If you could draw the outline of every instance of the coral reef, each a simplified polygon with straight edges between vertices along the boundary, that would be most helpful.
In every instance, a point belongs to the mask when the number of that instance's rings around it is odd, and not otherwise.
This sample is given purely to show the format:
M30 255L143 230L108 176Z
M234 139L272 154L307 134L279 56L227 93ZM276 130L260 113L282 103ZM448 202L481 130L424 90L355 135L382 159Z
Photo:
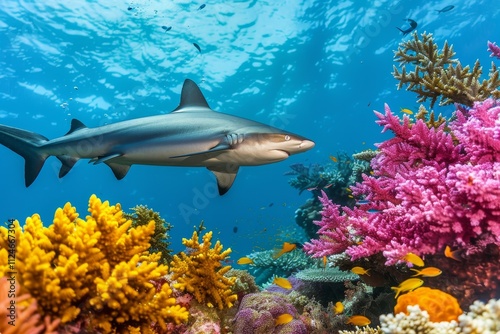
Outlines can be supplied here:
M202 243L199 242L198 232L194 231L191 239L183 238L183 244L190 249L188 253L182 252L175 256L171 264L172 279L178 282L174 284L174 288L191 293L199 303L203 303L211 307L216 306L220 309L227 307L231 307L237 299L237 295L232 292L232 288L236 281L236 277L226 277L225 274L232 268L229 266L222 267L221 262L227 259L232 250L229 248L223 251L223 246L218 240L212 249L211 247L212 231L205 233L202 238Z
M296 273L294 276L303 281L310 282L338 283L342 283L346 281L352 281L359 280L359 276L348 272L342 271L334 267L328 268L314 268L302 270Z
M289 303L286 298L278 293L266 292L251 294L246 295L242 300L235 318L235 323L234 334L268 334L268 333L283 334L291 333L298 334L307 334L306 326L298 319L298 313L294 306ZM293 316L293 320L285 324L280 325L276 325L275 319L282 314L289 314Z
M386 106L386 115L377 113L380 125L394 133L395 137L378 145L380 152L372 161L373 175L364 175L362 183L352 187L354 196L363 200L363 204L353 208L335 206L324 193L321 199L323 203L322 220L318 221L320 238L304 244L304 250L315 257L345 252L354 260L372 257L382 252L387 266L399 263L408 252L431 257L442 253L446 246L460 250L466 272L459 275L461 281L454 284L470 295L453 294L464 304L481 297L494 298L500 279L494 275L499 272L500 220L500 150L499 127L500 107L497 101L489 99L468 109L459 108L456 112L456 118L448 124L444 123L437 128L429 127L421 118L412 123L405 115L402 121ZM484 274L480 280L491 278L486 286L475 283L477 270ZM448 126L451 133L445 130Z
M30 294L38 302L38 311L44 316L49 315L61 319L62 324L77 323L83 327L106 333L120 333L139 329L143 333L152 333L152 323L165 330L167 322L179 323L187 320L189 314L186 309L175 304L175 298L171 297L171 290L168 284L163 284L157 292L154 283L167 273L167 267L158 263L161 253L148 253L150 237L154 234L155 222L133 228L131 220L126 220L119 204L113 206L92 195L89 201L89 215L85 220L79 219L75 208L68 202L64 207L56 210L53 224L48 227L44 227L38 214L28 217L22 230L17 221L14 225L17 246L16 251L16 268L21 291ZM0 227L0 275L4 275L8 270L6 250L8 230Z
M405 85L409 85L406 89L417 93L419 97L418 102L424 102L430 99L431 109L440 97L440 105L446 105L454 103L460 103L471 107L475 101L482 101L489 97L500 98L500 91L498 87L500 83L499 73L494 63L492 63L488 80L479 81L483 71L479 61L476 61L472 69L468 66L463 67L459 60L453 58L456 54L446 41L441 51L434 42L432 34L423 32L420 37L415 31L411 39L400 44L395 54L395 61L400 62L401 73L395 65L393 75L399 81L398 90ZM413 71L408 71L407 66L414 66Z
M231 269L224 275L227 277L235 277L236 279L234 284L232 287L232 292L237 295L239 301L245 295L250 293L254 293L260 291L259 287L257 285L253 276L249 274L249 272L245 270Z
M418 305L422 311L428 311L430 321L435 322L457 320L459 315L463 313L456 298L440 290L426 287L422 287L401 296L397 299L397 303L394 309L394 313L397 314L402 312L407 314L407 306L412 305Z
M168 232L174 227L171 224L165 221L158 213L144 205L138 205L130 209L133 213L124 213L124 217L127 219L132 220L132 227L135 227L144 225L148 225L150 221L155 221L155 230L150 240L150 245L149 252L152 253L161 252L160 263L167 265L173 258L171 249L169 249L170 245Z
M449 125L458 141L455 145L452 136L443 130L443 125L436 129L428 127L421 119L411 124L406 116L402 124L386 105L386 115L378 114L379 124L394 132L396 136L378 145L380 152L372 161L374 176L364 175L364 182L353 187L353 195L366 199L367 203L353 209L343 207L344 214L323 194L322 201L325 205L322 212L322 221L316 222L320 227L320 239L304 245L304 250L316 257L338 253L346 250L353 260L382 252L387 260L387 265L396 263L408 252L419 254L434 254L442 251L447 244L471 254L483 251L488 244L500 244L500 173L500 141L494 137L499 125L494 123L500 114L500 108L494 100L488 100L468 110L467 115L458 109L457 119Z
M51 320L51 317L47 315L43 318L37 311L38 306L36 301L29 294L17 295L16 294L20 287L15 284L15 277L11 279L6 277L0 277L0 333L5 334L58 334L57 329L60 323L60 319Z
M284 254L277 258L274 257L274 251L272 250L253 252L247 256L253 260L253 265L248 267L248 271L254 276L257 284L261 285L268 281L274 275L283 277L287 277L296 271L316 265L317 261L308 256L300 249L296 249L292 251Z

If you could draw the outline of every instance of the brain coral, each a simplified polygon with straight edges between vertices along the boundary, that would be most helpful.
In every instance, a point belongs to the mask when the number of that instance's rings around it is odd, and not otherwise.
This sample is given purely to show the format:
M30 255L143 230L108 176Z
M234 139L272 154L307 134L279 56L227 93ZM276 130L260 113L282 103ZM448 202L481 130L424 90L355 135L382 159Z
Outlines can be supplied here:
M418 305L422 311L427 311L432 322L438 322L456 320L463 312L460 307L456 298L440 290L426 287L421 287L398 298L397 303L394 309L394 313L397 314L402 312L408 315L407 306L412 305Z

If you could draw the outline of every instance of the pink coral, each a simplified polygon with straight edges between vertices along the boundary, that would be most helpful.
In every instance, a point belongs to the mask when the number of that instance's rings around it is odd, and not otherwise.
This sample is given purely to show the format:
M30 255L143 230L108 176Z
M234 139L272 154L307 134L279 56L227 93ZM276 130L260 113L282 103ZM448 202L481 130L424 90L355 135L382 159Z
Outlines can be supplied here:
M488 51L492 52L491 53L490 57L495 57L500 59L500 47L496 45L496 43L488 41Z
M412 124L406 115L402 122L386 105L385 114L376 113L380 125L394 133L394 137L378 145L380 152L372 161L373 176L364 175L364 181L352 188L355 195L366 199L370 202L353 209L343 208L344 214L332 203L322 198L324 207L321 221L316 223L321 227L319 240L314 240L304 246L306 251L316 257L345 252L354 260L382 252L388 265L396 263L410 251L419 254L434 254L441 251L447 245L464 249L469 254L480 252L490 243L500 245L500 107L498 101L489 99L469 110L458 110L456 120L451 123L452 134L446 131L444 124L438 128L428 127L421 119Z

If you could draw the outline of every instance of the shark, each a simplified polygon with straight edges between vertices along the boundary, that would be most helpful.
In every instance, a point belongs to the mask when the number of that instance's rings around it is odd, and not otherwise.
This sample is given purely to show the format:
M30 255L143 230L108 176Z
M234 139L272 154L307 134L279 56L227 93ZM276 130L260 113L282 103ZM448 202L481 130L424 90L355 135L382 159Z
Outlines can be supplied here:
M116 179L120 180L124 178L132 165L180 166L185 167L205 167L215 175L220 195L224 195L231 187L241 166L258 166L282 161L294 154L305 152L316 145L313 141L299 135L248 119L212 110L197 84L188 78L183 83L179 106L169 113L127 120L96 127L88 127L76 119L72 119L69 131L63 136L50 140L37 133L0 124L0 143L25 159L25 184L27 188L34 182L48 157L56 156L62 163L59 173L60 178L64 177L80 159L90 159L88 163L99 164L103 163L110 167Z

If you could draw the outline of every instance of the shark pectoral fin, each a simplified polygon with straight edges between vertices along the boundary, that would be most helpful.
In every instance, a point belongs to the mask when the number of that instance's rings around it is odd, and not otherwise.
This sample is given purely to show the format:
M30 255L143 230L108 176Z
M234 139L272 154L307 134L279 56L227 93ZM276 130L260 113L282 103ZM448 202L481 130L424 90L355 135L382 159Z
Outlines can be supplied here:
M117 180L120 180L124 178L128 172L130 168L130 165L124 165L115 163L105 162L106 166L107 164L111 169Z
M59 172L59 178L63 177L69 172L79 159L79 158L63 155L61 156L57 156L57 158L61 161L62 165Z
M226 166L213 166L206 168L213 172L216 177L218 186L219 195L224 195L231 187L234 181L240 166L228 165Z
M123 155L124 154L118 153L114 153L116 154L112 154L104 156L93 158L88 162L90 163L97 164L105 162L111 159L119 157Z
M193 156L202 154L211 153L215 152L220 151L231 149L231 147L229 144L225 143L221 143L208 150L204 151L190 153L176 156L169 157L172 158L176 158Z

